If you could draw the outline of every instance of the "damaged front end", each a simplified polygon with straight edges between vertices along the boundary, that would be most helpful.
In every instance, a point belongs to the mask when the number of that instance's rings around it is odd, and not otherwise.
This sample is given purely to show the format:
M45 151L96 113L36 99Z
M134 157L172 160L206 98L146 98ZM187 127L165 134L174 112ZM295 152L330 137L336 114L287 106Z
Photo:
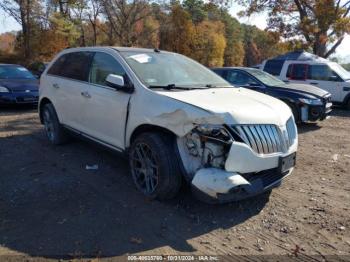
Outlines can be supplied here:
M282 179L290 174L295 163L295 153L297 146L297 135L294 120L291 118L284 127L280 127L273 125L214 125L206 124L196 126L191 132L177 140L178 149L186 176L192 185L196 195L207 202L225 202L238 200L256 195L268 190L279 185Z

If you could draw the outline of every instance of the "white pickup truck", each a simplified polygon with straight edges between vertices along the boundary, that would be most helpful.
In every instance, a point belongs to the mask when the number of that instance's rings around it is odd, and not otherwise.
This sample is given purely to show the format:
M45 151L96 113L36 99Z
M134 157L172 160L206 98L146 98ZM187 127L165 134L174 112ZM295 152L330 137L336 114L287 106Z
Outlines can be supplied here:
M196 195L209 202L224 202L242 199L259 194L280 185L281 181L292 172L295 162L298 141L296 128L292 113L287 105L272 97L250 90L234 87L204 66L182 55L159 50L115 47L90 47L64 50L52 61L41 77L39 110L40 118L45 127L48 138L53 144L60 144L65 142L70 131L122 153L128 154L132 177L137 188L149 198L167 199L173 197L177 194L183 178L191 184Z

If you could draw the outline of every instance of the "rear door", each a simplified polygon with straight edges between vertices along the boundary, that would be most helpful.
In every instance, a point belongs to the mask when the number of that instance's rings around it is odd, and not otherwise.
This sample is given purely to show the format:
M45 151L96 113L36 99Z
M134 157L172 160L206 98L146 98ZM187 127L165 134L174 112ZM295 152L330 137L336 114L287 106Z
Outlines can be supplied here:
M63 55L54 62L53 66L48 71L48 77L50 77L49 86L51 90L51 95L55 100L54 104L60 120L63 124L80 131L84 132L83 118L83 114L82 110L86 102L81 93L88 87L88 76L90 64L93 56L93 52L72 52Z
M84 111L84 125L87 134L99 141L117 148L120 149L124 149L124 138L126 121L128 109L128 105L130 94L108 87L105 80L109 74L114 74L122 76L127 79L125 70L118 61L118 57L108 53L102 52L95 52L89 73L89 87L84 90L86 93Z
M290 63L288 67L286 76L288 80L287 80L284 82L290 83L294 83L305 84L307 80L308 70L309 65L304 63Z

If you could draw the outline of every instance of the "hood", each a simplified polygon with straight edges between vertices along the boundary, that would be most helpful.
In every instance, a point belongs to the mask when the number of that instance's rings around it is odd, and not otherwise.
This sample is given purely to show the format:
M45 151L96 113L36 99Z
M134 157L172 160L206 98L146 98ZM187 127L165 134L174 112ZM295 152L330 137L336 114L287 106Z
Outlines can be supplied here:
M216 88L214 89L210 89L183 91L160 91L161 94L186 103L203 109L219 116L223 119L226 124L274 124L280 126L284 126L292 114L288 106L279 100L272 97L257 92L242 88Z
M0 79L0 86L3 86L9 89L10 91L15 92L23 92L27 90L34 91L38 91L39 81L36 79Z
M326 91L315 86L307 84L286 84L285 86L281 87L276 87L284 90L295 91L299 93L306 93L306 94L315 96L319 98L321 98L330 93Z

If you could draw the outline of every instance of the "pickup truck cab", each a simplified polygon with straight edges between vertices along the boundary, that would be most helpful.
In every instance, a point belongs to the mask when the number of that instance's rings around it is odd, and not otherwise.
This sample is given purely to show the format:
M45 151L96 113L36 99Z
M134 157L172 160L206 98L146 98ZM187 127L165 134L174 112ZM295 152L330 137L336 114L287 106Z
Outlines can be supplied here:
M165 199L174 197L178 192L183 178L190 183L196 195L207 202L226 202L254 196L278 186L284 178L291 174L294 167L298 142L296 126L291 111L286 104L274 98L250 90L239 88L233 89L229 83L202 65L182 55L161 50L114 47L89 47L64 50L52 61L41 77L40 88L39 114L49 140L56 145L67 142L67 130L82 136L114 150L128 155L131 174L137 189L149 198Z
M350 109L350 72L346 71L342 66L336 63L306 52L290 52L290 53L266 60L261 65L259 68L277 77L287 83L311 84L330 93L332 97L332 102L342 105Z

